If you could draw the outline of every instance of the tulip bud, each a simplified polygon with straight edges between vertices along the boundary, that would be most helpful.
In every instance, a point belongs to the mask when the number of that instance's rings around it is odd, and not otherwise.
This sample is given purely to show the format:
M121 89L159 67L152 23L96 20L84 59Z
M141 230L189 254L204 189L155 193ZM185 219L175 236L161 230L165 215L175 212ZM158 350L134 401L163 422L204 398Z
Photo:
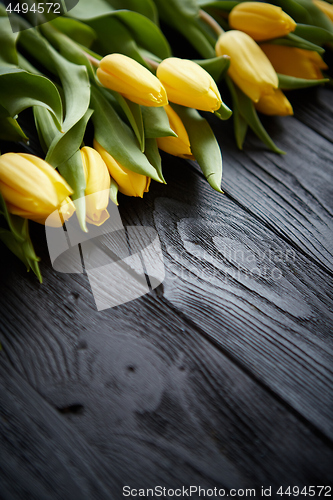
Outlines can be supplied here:
M313 0L313 3L330 19L333 23L333 5L325 1L321 0Z
M289 101L281 90L277 89L274 94L266 95L262 96L258 102L259 103L255 103L255 108L260 112L267 115L271 115L284 116L293 115L293 110L291 105Z
M264 52L268 57L277 73L299 78L308 79L322 79L323 77L321 69L327 69L328 67L317 52L301 49L294 47L269 44L262 44L261 47Z
M177 134L177 137L168 136L159 138L157 140L157 144L160 149L172 155L177 156L188 158L194 158L192 154L188 135L183 123L177 113L173 109L170 105L164 107L167 114L169 121L170 126L173 131Z
M226 55L230 56L230 64L228 72L231 78L246 95L256 103L264 95L269 94L273 94L274 90L278 88L278 78L271 63L259 46L251 37L242 31L231 30L220 35L216 45L216 52L218 56L222 55Z
M237 5L230 12L228 20L230 25L233 29L243 31L257 41L262 41L284 36L295 30L296 24L292 18L279 7L267 3L255 2L245 2Z
M167 95L170 101L184 106L206 111L214 112L220 108L222 101L219 91L214 80L209 73L193 61L172 57L164 60L160 63L155 73L166 89Z
M111 181L108 169L100 154L94 149L86 146L80 149L86 184L86 188L85 192L86 198L86 220L90 223L99 226L105 222L109 217L107 210L106 211L109 201L109 192Z
M93 143L94 147L99 153L103 159L109 171L111 176L117 183L120 192L128 196L143 197L144 192L148 192L151 179L148 177L138 173L131 171L118 163L94 138Z
M10 213L44 224L46 219L58 209L62 219L66 220L73 214L75 207L68 196L73 193L72 189L56 170L55 170L45 161L33 155L20 153L6 153L0 157L0 192L5 200ZM48 221L48 225L59 225L60 221L56 211L53 218Z
M166 91L160 81L147 69L136 61L124 55L115 53L104 57L100 62L100 66L97 70L97 75L102 85L110 89L118 92L128 99L141 105L154 107L165 106L168 102Z

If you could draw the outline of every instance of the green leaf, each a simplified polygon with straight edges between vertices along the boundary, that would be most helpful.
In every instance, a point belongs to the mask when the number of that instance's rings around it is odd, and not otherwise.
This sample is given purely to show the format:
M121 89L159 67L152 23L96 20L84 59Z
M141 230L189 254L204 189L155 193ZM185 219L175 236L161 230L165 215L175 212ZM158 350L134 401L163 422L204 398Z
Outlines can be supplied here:
M55 127L48 111L40 108L34 108L34 114L36 127L41 145L46 154L45 160L55 168L66 161L73 156L75 152L79 149L82 143L87 123L91 116L93 111L88 109L84 116L70 129L65 133L58 132Z
M158 25L158 16L156 6L152 0L108 0L108 2L113 8L118 10L121 9L125 9L137 12L143 15L149 19L153 22Z
M242 150L243 149L243 145L246 135L248 129L248 125L246 121L240 113L238 100L235 88L230 79L227 79L227 83L232 97L233 105L233 113L234 131L237 147Z
M251 99L247 96L233 83L228 76L226 80L230 89L233 89L232 95L236 96L237 102L237 107L241 116L245 120L248 125L259 138L273 151L280 154L286 154L276 146L264 128L260 121L256 111L253 103ZM240 140L244 129L244 124L241 124L242 129L240 129Z
M130 101L125 98L119 93L103 87L99 87L101 94L105 97L122 120L130 125L137 138L141 151L144 151L144 145L145 137L142 118L142 114L141 109L137 109L139 105Z
M217 82L223 79L230 65L230 58L227 56L219 56L209 59L199 60L195 60L195 62L208 72L213 78Z
M235 134L237 147L240 149L243 149L243 144L247 133L248 127L248 125L246 121L239 112L239 110L237 110L237 114L235 111L234 114L234 132Z
M146 138L154 138L170 136L177 137L177 134L172 130L170 126L168 117L163 107L149 107L141 106L142 111L143 121Z
M41 283L42 279L38 263L40 260L36 255L30 238L28 224L28 220L8 213L8 211L5 202L0 192L0 214L3 214L9 227L9 230L0 227L0 240L26 265L28 272L31 268Z
M0 104L7 110L11 117L14 117L26 108L33 106L42 106L49 110L53 115L60 130L62 119L62 102L58 91L54 84L47 78L42 76L30 74L23 70L16 68L4 67L0 67Z
M179 15L190 18L194 18L198 17L199 13L199 8L197 4L196 0L181 0L183 1L175 0L169 0L167 3L163 0L155 0L160 16L165 18L165 20L173 20L176 15Z
M86 0L80 0L79 4L67 14L89 24L98 34L99 42L105 53L117 52L125 54L141 62L137 47L139 45L155 54L159 57L163 59L171 55L171 51L168 42L160 30L155 23L140 13L127 10L115 10L110 6L100 0L96 4Z
M13 32L11 25L7 17L0 17L0 65L18 65L18 58L16 48L16 42L18 34Z
M267 43L275 45L280 45L294 47L307 50L315 51L321 54L325 52L323 48L318 45L312 43L292 33L290 33L284 37L280 38L275 38L277 39L267 41Z
M213 58L215 55L215 50L210 40L211 38L199 24L199 8L195 0L182 1L174 0L169 1L161 0L155 0L155 3L158 9L159 15L162 20L180 32L184 37L188 39L198 52L205 58Z
M281 7L283 10L293 18L295 22L300 23L308 24L312 24L311 16L306 8L301 5L295 0L274 0L274 4Z
M214 1L208 0L198 0L198 5L205 10L208 9L220 10L225 12L229 12L237 5L242 2L231 0Z
M141 107L140 105L129 100L125 98L120 94L111 90L107 89L107 93L111 94L117 102L123 111L125 116L128 120L136 136L140 146L142 153L145 149L145 137Z
M34 67L22 54L18 53L18 66L29 73L36 74L40 76L44 76L41 72Z
M187 131L189 138L192 152L204 175L212 188L221 193L222 165L222 158L220 148L213 132L207 121L199 114L197 110L177 105L171 104L180 117Z
M165 183L166 183L162 172L162 164L161 159L158 148L156 139L150 138L146 140L146 146L145 153L149 161L157 171L161 180Z
M23 131L17 121L10 117L0 117L0 139L6 141L21 141L28 142L28 138Z
M138 13L124 10L122 11L118 11L111 15L113 15L122 22L129 30L138 45L155 54L162 59L164 59L171 56L171 50L168 42L158 27L149 19Z
M4 199L0 191L0 214L4 216L7 223L11 232L13 233L15 237L18 241L23 242L24 238L22 237L21 232L17 230L12 218L13 216L9 213Z
M81 66L85 66L90 79L93 80L95 79L95 73L90 62L84 52L90 53L90 51L87 47L80 45L76 42L75 42L66 35L62 33L53 27L52 23L48 23L40 27L42 32L52 45L59 51L61 55L69 61L77 65Z
M65 107L66 111L64 120L62 130L66 132L82 118L88 109L90 98L90 85L87 68L70 62L56 51L47 40L38 33L36 29L30 29L21 33L20 39L24 44L25 49L30 53L42 64L48 69L60 78L64 93L65 99Z
M80 0L73 9L72 9L66 14L72 18L74 18L83 21L97 17L103 16L109 13L115 11L108 3L103 0L94 0L93 2L90 0Z
M90 84L86 66L79 66L68 61L49 46L56 69L61 81L65 97L66 108L65 117L63 124L63 131L65 132L69 130L84 116L88 109L90 100Z
M93 120L95 131L95 138L99 144L115 158L120 164L129 169L140 174L148 176L159 182L161 182L156 171L148 161L146 157L139 149L134 135L131 129L124 123L121 120L109 102L107 101L98 88L92 87L91 98L91 104L94 111Z
M114 17L108 16L107 16L96 19L92 19L89 23L95 30L98 35L98 39L93 46L95 51L104 55L111 53L120 53L132 58L147 67L146 63L142 57L138 46L127 28L121 21Z
M85 195L86 183L82 161L82 157L80 151L76 151L71 158L58 166L59 172L72 188L75 194L71 195L76 207L76 215L79 221L81 229L85 232L87 232L86 221L86 212Z
M36 129L38 134L40 144L46 156L48 150L58 131L55 125L51 115L49 111L43 108L39 107L33 107L33 111Z
M297 24L294 34L298 36L303 38L317 45L321 46L325 44L333 41L333 34L326 29L319 27L302 24Z
M34 250L30 237L22 243L19 242L10 231L0 228L0 239L14 255L20 259L25 265L28 271L31 269L37 277L41 284L42 282L42 277L40 271L38 262L41 260L38 258ZM28 220L22 219L23 224L28 224Z
M279 88L286 90L293 89L297 89L311 87L323 84L329 81L329 79L328 78L324 79L310 79L312 80L298 78L286 75L278 74L279 84Z
M332 33L333 33L333 24L327 16L316 6L312 0L297 0L297 3L304 8L307 12L310 18L310 22L304 24L309 24L317 26L325 29ZM303 21L298 21L301 22Z
M140 148L142 152L145 150L145 139L143 123L142 114L140 105L137 104L125 98L118 94L118 96L124 100L123 110L125 106L126 115L128 118L137 138L139 142ZM127 111L128 108L128 113Z
M84 23L75 19L67 18L60 16L55 19L48 24L52 26L61 32L74 41L86 47L90 47L92 43L97 37L96 33L91 27Z
M119 205L117 197L118 195L118 185L114 179L112 178L111 177L110 195L110 199L114 204L118 206Z
M45 160L51 164L55 168L66 161L73 156L73 154L81 147L87 124L93 112L91 109L88 109L82 118L64 134L57 132L48 150Z
M202 57L209 59L215 57L215 44L212 45L208 39L207 41L207 36L200 27L197 20L185 20L178 19L174 27L180 31L189 41Z

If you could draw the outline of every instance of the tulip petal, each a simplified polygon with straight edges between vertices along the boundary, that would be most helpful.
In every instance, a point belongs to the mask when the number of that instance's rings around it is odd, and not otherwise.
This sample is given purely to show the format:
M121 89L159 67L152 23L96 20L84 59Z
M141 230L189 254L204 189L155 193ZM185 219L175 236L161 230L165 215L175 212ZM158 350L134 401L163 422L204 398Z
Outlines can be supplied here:
M162 106L167 104L167 96L162 84L150 71L136 61L122 54L111 54L101 59L100 66L97 70L97 75L102 85L118 92L134 102L145 105L156 106Z
M256 103L259 99L262 94L272 94L278 87L278 78L274 69L268 58L255 41L248 35L240 31L232 30L225 33L220 36L216 45L216 51L219 56L225 54L230 56L230 66L228 72L229 75L248 97Z
M185 106L213 112L220 108L222 100L215 82L213 79L203 68L193 61L176 58L168 58L161 62L158 67L156 73L157 77L161 80L166 90L169 101Z
M148 191L148 189L150 182L150 178L144 175L139 174L128 169L121 165L94 139L94 147L100 154L107 166L112 177L118 185L118 188L120 192L128 196L136 196L143 197L143 193Z

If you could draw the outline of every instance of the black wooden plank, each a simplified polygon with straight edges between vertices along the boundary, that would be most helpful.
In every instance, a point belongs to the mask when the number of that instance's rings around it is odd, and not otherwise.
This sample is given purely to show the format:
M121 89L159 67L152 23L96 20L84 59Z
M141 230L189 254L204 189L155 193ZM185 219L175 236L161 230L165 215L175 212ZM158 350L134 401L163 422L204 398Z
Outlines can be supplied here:
M1 335L0 368L3 396L0 403L2 452L2 498L115 498L121 498L121 485L151 487L156 484L234 487L327 484L332 482L332 278L324 269L332 270L331 241L331 143L294 118L270 121L277 142L289 152L284 158L263 150L250 135L245 153L236 152L223 123L218 133L224 154L225 174L224 186L228 196L217 195L184 161L169 158L164 169L168 187L155 185L143 200L121 198L121 211L125 222L147 224L157 228L162 242L167 275L162 287L139 300L104 312L96 312L86 277L53 273L47 258L43 227L32 226L38 253L43 257L42 270L46 281L40 286L6 250L1 261Z
M155 292L129 304L101 312L95 310L87 279L83 276L68 276L55 273L49 268L44 269L45 285L39 286L8 268L5 277L6 289L2 296L3 314L0 374L2 379L1 416L3 424L0 428L3 458L1 466L4 488L3 498L121 498L122 485L151 488L159 484L171 487L198 485L202 487L259 488L263 485L277 488L281 485L329 483L331 479L332 445L280 400L211 343L184 318L180 318ZM18 289L20 298L19 309L16 293Z
M332 88L326 87L327 88L313 89L309 89L292 93L292 102L296 118L313 130L324 137L331 142L333 142L333 95Z
M237 150L230 130L230 123L224 122L218 123L208 116L216 134L223 154L224 164L223 188L228 195L253 214L268 227L328 270L332 271L333 253L332 239L333 221L332 217L333 209L332 183L333 175L332 152L332 143L294 117L263 117L263 123L274 140L287 155L278 155L269 151L249 132L243 152ZM332 135L332 131L328 120L327 133ZM324 89L317 89L319 97ZM326 129L326 124L322 126Z
M164 246L167 275L163 285L165 299L177 309L183 312L205 334L212 338L238 363L277 394L293 408L332 438L332 337L331 333L332 315L332 279L309 260L226 197L212 193L206 182L198 176L196 180L186 165L175 159L173 169L169 168L167 196L163 196L166 188L156 187L157 194L154 203L154 222ZM140 210L139 203L132 203L132 216L127 223L153 224L148 210Z

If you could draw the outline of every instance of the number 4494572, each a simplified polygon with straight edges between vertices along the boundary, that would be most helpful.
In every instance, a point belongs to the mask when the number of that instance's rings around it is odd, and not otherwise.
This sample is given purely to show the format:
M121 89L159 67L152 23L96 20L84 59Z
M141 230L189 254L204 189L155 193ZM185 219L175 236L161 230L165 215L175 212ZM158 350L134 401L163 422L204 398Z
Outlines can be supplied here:
M14 12L19 14L20 13L27 14L25 13L31 12L43 14L44 13L48 13L52 12L54 14L61 14L60 7L60 3L33 3L29 6L28 3L22 3L18 2L14 4L9 3L5 10L10 13Z
M318 497L322 496L323 497L332 497L332 490L331 486L310 486L301 488L297 486L292 486L294 487L288 486L285 490L282 486L277 490L276 494L281 496L299 496L301 495L313 497L315 496Z

